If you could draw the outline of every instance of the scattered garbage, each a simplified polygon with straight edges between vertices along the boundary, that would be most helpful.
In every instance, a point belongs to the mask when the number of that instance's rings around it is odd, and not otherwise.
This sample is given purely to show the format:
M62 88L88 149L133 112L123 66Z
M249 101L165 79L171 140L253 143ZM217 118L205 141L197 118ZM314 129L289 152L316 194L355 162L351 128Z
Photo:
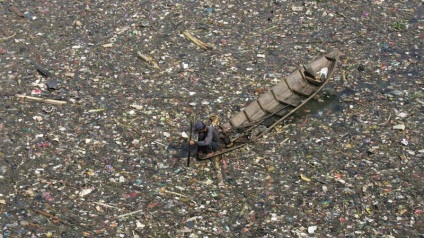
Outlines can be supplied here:
M0 1L2 5L0 40L0 138L0 237L351 237L423 237L423 174L424 143L423 139L424 109L422 36L424 19L422 1L326 1L158 1ZM197 161L195 149L190 150L192 157L190 167L186 166L190 147L188 143L190 119L207 121L210 115L217 115L225 122L292 72L336 47L342 51L337 69L326 86L305 105L256 142L211 160ZM324 68L315 73L325 79L331 70Z

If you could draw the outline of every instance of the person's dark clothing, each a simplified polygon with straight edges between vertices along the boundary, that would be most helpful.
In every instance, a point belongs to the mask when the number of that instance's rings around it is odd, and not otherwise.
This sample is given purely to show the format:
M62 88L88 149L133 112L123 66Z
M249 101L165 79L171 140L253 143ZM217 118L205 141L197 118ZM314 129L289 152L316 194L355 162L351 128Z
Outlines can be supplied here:
M208 126L210 127L206 127L206 132L199 133L198 137L198 141L194 143L199 147L197 148L198 152L209 154L208 153L214 152L218 150L220 145L220 141L219 136L216 130L213 126Z

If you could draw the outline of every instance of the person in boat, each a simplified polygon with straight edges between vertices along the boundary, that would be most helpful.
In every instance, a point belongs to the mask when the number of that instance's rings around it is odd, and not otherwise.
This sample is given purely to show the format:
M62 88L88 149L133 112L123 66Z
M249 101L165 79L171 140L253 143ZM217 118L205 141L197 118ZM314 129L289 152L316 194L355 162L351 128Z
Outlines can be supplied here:
M220 141L218 133L215 128L214 126L207 126L202 122L197 122L194 126L194 133L198 133L198 141L191 140L189 145L196 145L197 149L198 155L202 154L206 154L206 156L210 156L219 149L220 145Z

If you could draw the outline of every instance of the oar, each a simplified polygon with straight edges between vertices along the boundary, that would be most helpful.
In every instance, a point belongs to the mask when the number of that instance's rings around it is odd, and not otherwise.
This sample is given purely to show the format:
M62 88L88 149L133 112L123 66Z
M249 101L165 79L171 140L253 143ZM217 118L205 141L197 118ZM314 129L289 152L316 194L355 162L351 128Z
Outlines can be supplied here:
M189 147L189 149L187 163L187 167L191 166L190 165L191 149L190 141L192 140L193 128L194 121L194 117L193 116L190 120L190 131L188 143Z

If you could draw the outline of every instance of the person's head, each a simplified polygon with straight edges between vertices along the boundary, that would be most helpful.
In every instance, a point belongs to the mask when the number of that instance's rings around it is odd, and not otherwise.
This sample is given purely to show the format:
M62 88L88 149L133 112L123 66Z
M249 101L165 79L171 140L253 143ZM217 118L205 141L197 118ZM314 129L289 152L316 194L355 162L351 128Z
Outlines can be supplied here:
M196 122L194 126L194 132L197 133L204 132L206 129L206 125L202 122Z

